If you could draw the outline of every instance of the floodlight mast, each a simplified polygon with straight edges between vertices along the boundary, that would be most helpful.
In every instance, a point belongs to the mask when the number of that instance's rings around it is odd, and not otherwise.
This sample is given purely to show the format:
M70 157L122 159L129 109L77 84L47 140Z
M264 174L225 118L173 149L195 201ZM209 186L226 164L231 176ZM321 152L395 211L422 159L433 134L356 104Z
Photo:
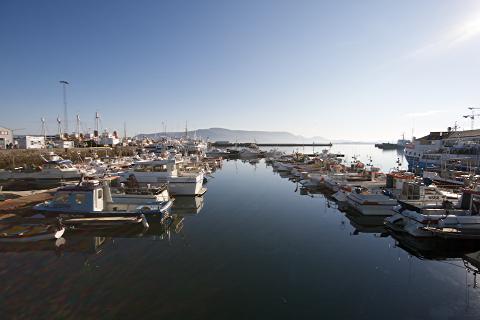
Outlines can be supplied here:
M476 107L470 107L467 109L471 110L471 114L462 116L465 118L470 118L471 120L471 130L474 130L474 121L476 117L480 116L480 114L475 114L475 110L479 110L480 108Z

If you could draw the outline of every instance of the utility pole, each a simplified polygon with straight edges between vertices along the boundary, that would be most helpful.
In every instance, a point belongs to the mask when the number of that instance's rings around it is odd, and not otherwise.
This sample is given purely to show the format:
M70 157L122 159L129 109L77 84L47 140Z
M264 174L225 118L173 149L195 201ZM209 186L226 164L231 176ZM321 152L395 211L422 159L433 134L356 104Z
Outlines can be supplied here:
M64 132L68 134L68 116L67 103L67 99L66 86L69 85L69 82L68 82L64 80L58 82L61 83L63 87L63 96L64 112L64 116L63 120L64 124Z
M128 140L127 137L127 126L125 121L124 124L124 141L126 142Z

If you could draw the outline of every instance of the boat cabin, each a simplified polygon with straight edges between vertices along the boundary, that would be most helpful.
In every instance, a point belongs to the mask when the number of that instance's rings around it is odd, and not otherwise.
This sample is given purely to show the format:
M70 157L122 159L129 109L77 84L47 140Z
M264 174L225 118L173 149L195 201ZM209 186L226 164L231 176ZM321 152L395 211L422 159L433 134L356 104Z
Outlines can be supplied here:
M61 160L57 161L50 161L42 165L43 169L52 169L56 168L65 169L70 169L75 168L73 165L72 161L68 160Z
M172 176L177 176L177 168L176 163L177 163L175 159L170 159L166 160L158 160L142 162L138 162L133 166L132 171L136 173L165 173Z
M435 188L426 186L426 185L411 181L405 181L402 187L401 200L424 200L441 201L446 199L445 195L444 195Z
M85 182L80 185L63 187L56 192L54 197L50 204L53 207L57 209L62 209L68 212L100 212L104 210L104 192L102 186L96 181L92 182L86 183Z
M480 191L467 189L464 189L462 193L460 204L461 209L467 210L471 210L471 215L479 215L480 213Z

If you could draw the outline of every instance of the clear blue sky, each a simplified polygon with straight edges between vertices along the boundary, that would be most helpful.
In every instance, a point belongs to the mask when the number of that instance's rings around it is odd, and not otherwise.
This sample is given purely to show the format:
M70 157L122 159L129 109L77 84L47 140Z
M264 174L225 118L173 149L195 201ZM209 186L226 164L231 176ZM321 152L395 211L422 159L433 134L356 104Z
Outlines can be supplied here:
M304 1L260 0L224 1L3 1L0 6L0 126L28 129L17 133L39 133L41 116L47 117L49 131L55 133L55 118L63 111L60 79L72 83L68 89L70 128L74 127L74 114L79 113L85 128L93 127L94 111L101 112L103 128L122 129L125 120L130 133L162 131L162 122L167 122L168 130L182 130L187 119L191 128L225 127L235 129L280 130L308 136L320 135L332 139L396 139L404 132L410 137L413 125L417 136L432 130L441 130L457 121L464 128L470 128L470 122L462 118L469 106L480 107L480 2L463 0L361 1Z

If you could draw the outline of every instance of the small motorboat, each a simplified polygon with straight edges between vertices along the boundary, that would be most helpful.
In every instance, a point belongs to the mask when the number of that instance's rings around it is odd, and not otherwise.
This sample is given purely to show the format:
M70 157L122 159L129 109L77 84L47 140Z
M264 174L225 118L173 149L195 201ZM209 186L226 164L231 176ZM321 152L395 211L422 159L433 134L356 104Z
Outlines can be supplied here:
M127 216L135 217L141 214L149 215L162 215L168 211L172 205L172 200L164 201L156 201L156 196L145 195L141 194L136 195L131 194L118 198L113 197L107 181L103 181L103 185L98 181L94 180L92 181L83 181L75 186L67 186L57 190L52 200L35 205L32 209L43 212L62 214L78 214L84 216L96 217Z
M0 242L9 242L13 243L20 242L31 242L47 240L57 239L61 238L65 231L65 227L60 224L54 225L56 224L28 223L9 223L5 225L0 225Z

